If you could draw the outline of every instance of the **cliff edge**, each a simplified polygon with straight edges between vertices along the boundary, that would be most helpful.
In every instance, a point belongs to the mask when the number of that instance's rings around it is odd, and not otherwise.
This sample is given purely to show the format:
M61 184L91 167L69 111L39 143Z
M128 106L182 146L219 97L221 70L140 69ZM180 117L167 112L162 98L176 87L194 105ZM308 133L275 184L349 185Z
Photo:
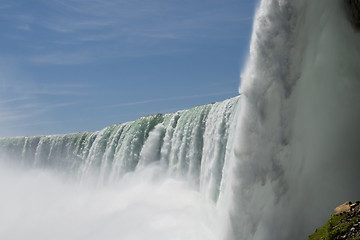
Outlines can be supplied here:
M359 201L355 203L350 202L346 202L343 204L335 208L333 214L328 221L323 227L316 229L315 233L309 236L308 240L360 240L360 203Z

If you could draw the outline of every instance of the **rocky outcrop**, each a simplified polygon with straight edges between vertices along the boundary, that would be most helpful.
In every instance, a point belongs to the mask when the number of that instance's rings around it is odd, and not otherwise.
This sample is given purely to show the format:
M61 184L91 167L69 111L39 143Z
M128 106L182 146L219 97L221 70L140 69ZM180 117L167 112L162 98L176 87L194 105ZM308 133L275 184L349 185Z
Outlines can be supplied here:
M309 236L309 240L360 240L360 202L353 203L351 202L346 202L339 206L334 209L334 213L323 227L316 229L315 233Z
M338 225L333 227L335 228L338 226L344 226L344 229L348 229L342 233L337 235L334 239L335 240L350 239L354 240L356 239L360 239L360 209L359 202L357 202L353 204L351 202L347 202L350 208L348 211L340 213L339 215L344 215L344 217L339 221Z
M359 31L360 29L360 0L344 0L349 17L350 20L354 28Z
M360 202L353 203L348 201L343 204L335 208L333 213L334 215L338 215L343 213L347 213L351 211L360 204L358 203Z

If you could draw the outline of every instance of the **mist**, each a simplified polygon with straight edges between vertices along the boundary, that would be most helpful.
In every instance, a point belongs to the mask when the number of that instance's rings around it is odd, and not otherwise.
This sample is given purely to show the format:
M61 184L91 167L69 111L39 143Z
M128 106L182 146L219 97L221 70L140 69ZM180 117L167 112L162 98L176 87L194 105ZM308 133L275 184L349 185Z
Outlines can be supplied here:
M343 202L359 200L360 138L360 35L356 23L358 10L349 11L347 4L352 1L332 0L262 0L255 17L249 57L241 76L240 97L172 113L145 116L134 121L110 126L100 131L48 136L7 138L0 139L0 153L10 161L0 167L0 209L1 239L113 239L136 240L150 239L223 240L274 240L305 239L319 226L325 223L335 207Z
M30 239L45 240L49 239L60 240L66 239L89 240L105 239L109 240L116 239L136 240L151 239L166 240L171 239L214 240L219 239L219 222L215 205L202 197L198 191L184 181L177 179L166 177L162 167L153 165L126 175L120 180L111 184L99 186L90 179L81 183L62 173L41 169L26 169L3 163L0 166L0 190L1 194L0 203L0 238L11 240Z

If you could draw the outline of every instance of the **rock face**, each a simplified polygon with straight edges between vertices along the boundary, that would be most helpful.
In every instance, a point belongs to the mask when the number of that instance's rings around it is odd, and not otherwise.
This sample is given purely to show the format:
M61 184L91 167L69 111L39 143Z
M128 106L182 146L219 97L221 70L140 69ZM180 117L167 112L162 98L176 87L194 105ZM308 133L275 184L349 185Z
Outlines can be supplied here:
M353 203L349 202L345 202L345 203L339 206L334 209L334 213L328 221L322 228L316 229L315 233L309 236L309 240L360 240L360 202Z
M343 204L335 208L333 214L336 215L348 212L350 212L351 208L351 205L352 203L348 201Z
M356 30L360 31L360 0L344 0L346 5L347 11L349 15L350 20L352 24Z

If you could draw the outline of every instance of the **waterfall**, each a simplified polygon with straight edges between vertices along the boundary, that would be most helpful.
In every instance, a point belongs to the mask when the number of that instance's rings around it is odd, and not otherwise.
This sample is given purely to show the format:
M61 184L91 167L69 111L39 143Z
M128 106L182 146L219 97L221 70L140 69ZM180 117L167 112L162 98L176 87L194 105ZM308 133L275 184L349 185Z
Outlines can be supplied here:
M359 184L360 152L358 145L360 141L360 69L358 65L360 61L360 36L348 13L346 3L352 1L330 0L302 0L296 1L274 0L263 0L256 14L249 59L242 76L240 91L242 95L241 108L239 114L235 147L236 161L232 161L230 204L229 202L230 221L227 239L278 239L305 239L319 226L323 224L337 205L349 199L354 201L360 198Z
M169 175L184 177L196 184L203 193L215 203L219 197L224 164L232 146L227 137L234 132L235 124L234 115L239 96L225 101L197 107L187 110L166 114L159 114L146 116L132 122L110 126L100 131L48 136L4 138L0 139L0 150L3 159L10 159L19 163L23 166L50 169L65 172L71 176L81 180L95 177L98 184L102 184L117 181L127 173L143 168L153 163L157 163L166 166Z
M258 240L275 240L304 239L328 218L333 208L343 202L359 200L360 138L360 42L358 4L352 0L262 0L256 13L248 61L241 76L240 97L173 113L145 116L134 121L110 126L100 131L48 136L0 138L0 149L0 170L0 189L4 196L0 205L0 224L5 230L0 230L0 238L24 239L31 232L36 239L129 239ZM37 231L37 222L52 230L43 232ZM58 227L63 225L69 230L64 232ZM27 200L28 207L23 207L23 199ZM11 187L6 182L14 183Z
M236 97L225 101L167 114L158 114L143 117L135 121L109 126L100 131L48 136L1 138L0 143L0 190L3 197L0 201L0 220L3 230L0 229L0 238L9 239L108 239L142 240L147 238L163 240L167 239L214 240L221 238L223 226L221 220L224 213L220 214L217 205L226 185L225 166L231 154L235 132L237 106L241 97ZM37 224L44 226L46 230L40 231ZM14 233L13 228L19 229Z

